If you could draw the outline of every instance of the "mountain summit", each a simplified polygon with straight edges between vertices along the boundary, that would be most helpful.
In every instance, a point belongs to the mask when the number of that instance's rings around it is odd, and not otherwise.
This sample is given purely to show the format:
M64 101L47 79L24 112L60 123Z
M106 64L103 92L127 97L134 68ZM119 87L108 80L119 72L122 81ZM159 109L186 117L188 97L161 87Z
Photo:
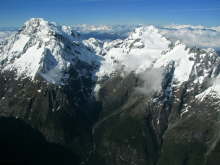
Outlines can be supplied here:
M51 23L39 18L33 18L26 22L22 28L13 36L11 38L6 44L1 47L1 55L0 60L2 65L1 66L3 71L9 70L15 72L18 78L21 77L28 77L34 79L36 75L40 75L50 82L55 83L63 83L63 78L69 76L64 73L68 71L69 67L76 64L80 60L90 64L93 62L96 62L94 53L86 48L82 43L79 38L78 33L74 32L70 27L57 25L55 23Z

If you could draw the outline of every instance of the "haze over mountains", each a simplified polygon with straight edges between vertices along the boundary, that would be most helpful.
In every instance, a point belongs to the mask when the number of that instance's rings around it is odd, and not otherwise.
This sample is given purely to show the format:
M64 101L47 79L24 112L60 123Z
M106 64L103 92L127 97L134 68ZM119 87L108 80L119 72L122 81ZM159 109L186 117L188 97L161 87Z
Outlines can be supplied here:
M99 164L106 165L147 165L215 165L219 165L220 136L219 132L220 120L219 116L220 90L219 80L220 66L219 48L220 42L219 38L220 34L219 27L210 27L183 25L173 25L161 27L136 25L126 26L89 26L85 25L71 26L64 26L38 18L31 18L18 31L8 32L2 32L2 40L0 44L0 116L4 117L0 121L20 125L19 129L29 131L30 138L33 142L33 149L42 150L36 147L38 143L58 147L54 152L51 148L43 155L39 155L37 163L46 164L52 160L57 161L50 155L64 153L68 158L64 163L95 165ZM36 164L36 152L30 152L35 159L27 159L25 155L18 157L15 161ZM12 151L20 153L20 148L16 146L21 142L17 140L10 148L5 147L8 153ZM13 138L8 141L6 132L6 138L3 138L2 144L13 143ZM10 153L8 157L1 157L0 161L10 161ZM37 131L37 140L33 138Z

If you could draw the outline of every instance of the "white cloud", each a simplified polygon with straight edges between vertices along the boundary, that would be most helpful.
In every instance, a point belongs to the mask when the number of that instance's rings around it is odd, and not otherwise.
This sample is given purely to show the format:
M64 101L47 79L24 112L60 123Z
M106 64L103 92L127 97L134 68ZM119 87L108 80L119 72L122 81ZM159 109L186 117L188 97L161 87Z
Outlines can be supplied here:
M163 70L161 69L149 69L151 70L146 70L146 71L140 74L139 73L139 78L143 81L143 85L141 87L137 87L136 90L138 93L143 94L147 96L153 94L153 93L161 90L161 86L163 78L162 73L163 75Z
M172 41L180 40L181 41L187 45L187 46L194 47L194 46L204 48L211 48L220 49L220 32L219 27L207 28L206 28L202 26L191 26L182 25L183 28L182 29L180 25L178 26L174 26L174 28L161 28L160 31L163 35Z
M15 33L11 31L0 31L0 43L2 41L11 35Z

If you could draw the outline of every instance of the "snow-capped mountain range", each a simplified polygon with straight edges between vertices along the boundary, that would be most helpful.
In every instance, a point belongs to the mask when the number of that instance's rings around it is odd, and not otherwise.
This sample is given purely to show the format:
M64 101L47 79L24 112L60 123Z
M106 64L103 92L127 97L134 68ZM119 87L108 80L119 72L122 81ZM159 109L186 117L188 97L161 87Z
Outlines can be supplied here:
M189 159L188 154L197 153L197 147L188 150L189 145L207 146L204 151L199 150L200 157L204 157L204 160L218 149L219 131L220 76L220 58L218 50L218 40L219 31L202 27L178 26L161 27L151 26L145 26L131 27L123 37L119 36L115 39L105 39L87 38L77 30L70 26L63 26L38 18L31 18L19 30L4 39L0 44L0 116L19 118L38 130L48 141L57 143L78 154L82 160L81 164L93 164L89 161L102 161L98 164L110 165L114 164L119 165L131 160L135 162L130 164L153 164L162 165L169 160L177 159L177 165L186 163ZM103 31L112 33L113 27L90 27L90 31ZM169 149L173 147L179 151L179 146L187 148L183 154ZM192 38L199 39L198 44L194 45ZM204 163L202 158L198 164ZM198 159L197 155L191 159ZM173 157L173 153L179 156Z
M27 76L32 79L38 74L39 74L49 81L55 83L61 83L61 79L65 77L63 72L67 71L70 65L75 65L79 59L90 64L100 62L95 58L100 58L91 51L85 47L78 37L78 34L66 26L61 26L50 23L42 19L31 19L30 21L26 22L19 32L13 35L1 45L0 51L1 55L0 59L2 71L8 70L15 71L18 78Z
M132 31L126 39L119 39L111 41L101 41L94 38L83 40L78 33L74 31L71 27L56 25L58 24L48 22L42 19L35 18L26 22L20 30L2 43L0 49L1 72L8 71L16 71L17 78L28 77L34 81L35 75L40 75L50 82L57 84L61 84L65 82L65 79L68 79L68 71L70 67L74 67L79 60L91 66L92 70L91 70L94 80L100 80L104 77L109 77L118 70L122 70L128 73L133 71L137 74L144 72L148 69L157 68L166 68L170 63L174 63L175 71L174 70L173 80L181 85L182 83L187 82L192 75L194 70L200 66L202 62L208 64L212 61L207 61L207 58L213 58L217 56L214 49L202 49L199 54L195 50L194 52L183 43L179 41L173 42L167 39L167 33L161 33L161 29L159 29L154 26L139 27ZM201 83L208 78L212 78L217 77L210 72L201 68L200 75L196 77L194 81ZM211 71L216 70L213 65L205 68ZM86 71L79 70L80 74L84 75ZM197 64L198 59L200 59L201 63ZM189 26L183 26L184 29ZM182 27L178 27L180 30Z

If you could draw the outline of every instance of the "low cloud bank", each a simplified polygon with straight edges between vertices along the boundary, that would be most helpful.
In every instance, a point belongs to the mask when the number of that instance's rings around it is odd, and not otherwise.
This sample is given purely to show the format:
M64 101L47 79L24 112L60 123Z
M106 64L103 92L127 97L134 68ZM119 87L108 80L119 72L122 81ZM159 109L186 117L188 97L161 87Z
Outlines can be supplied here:
M163 70L158 68L159 69L151 69L147 70L144 72L140 74L139 73L139 78L143 81L143 85L139 87L136 88L136 91L141 94L149 96L150 95L161 90L161 86L163 78Z
M179 40L187 45L187 46L192 47L209 48L213 48L219 50L220 50L220 31L219 31L215 28L193 28L187 27L189 28L180 28L176 29L170 28L160 28L160 32L167 38L174 42L178 40Z

